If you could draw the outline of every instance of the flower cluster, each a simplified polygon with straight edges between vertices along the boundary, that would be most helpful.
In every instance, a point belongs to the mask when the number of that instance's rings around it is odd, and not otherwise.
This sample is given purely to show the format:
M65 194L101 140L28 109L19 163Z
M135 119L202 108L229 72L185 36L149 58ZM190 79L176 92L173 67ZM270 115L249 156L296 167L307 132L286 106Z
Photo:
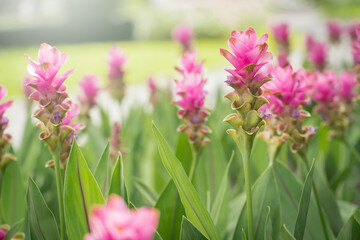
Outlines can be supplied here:
M191 50L191 46L194 36L194 34L191 28L186 25L180 24L182 25L178 25L172 32L172 38L179 43L180 43L183 49L183 53L184 52Z
M221 54L233 65L235 69L226 69L230 74L225 82L235 90L225 95L232 103L232 108L237 112L227 116L224 120L230 124L235 130L238 136L241 128L248 136L256 134L259 128L265 124L259 108L268 102L262 95L262 86L272 78L267 69L262 67L273 59L270 52L267 52L268 46L266 42L268 38L267 34L263 35L259 40L254 29L249 28L245 31L237 32L238 31L233 31L229 40L228 41L228 45L233 54L224 49L220 49Z
M180 100L174 102L182 108L178 112L178 116L186 122L186 124L179 126L178 130L186 133L190 141L198 151L206 144L210 141L204 136L209 133L210 129L204 125L207 120L207 116L209 115L209 111L204 107L204 102L207 92L203 89L206 82L202 75L203 70L202 67L202 62L197 64L196 61L196 54L193 52L185 52L180 59L180 68L174 68L181 73L183 80L181 81L175 80L176 86L176 93L180 98Z
M75 131L83 128L83 124L70 124L71 120L79 113L78 107L69 99L63 82L72 74L73 70L69 70L62 74L58 74L61 66L66 63L67 59L66 54L62 53L56 48L44 43L40 47L38 55L38 62L33 61L27 54L26 56L31 64L28 67L28 72L34 79L29 81L27 85L33 88L35 90L30 94L29 98L39 102L40 105L38 111L37 109L33 116L40 120L38 126L42 131L39 137L46 142L51 152L54 153L59 146L60 148L61 156L61 160L63 167L66 162L68 155L68 150L70 147Z
M121 102L123 98L125 95L126 85L124 79L125 70L124 72L124 66L127 60L126 56L124 54L117 46L113 46L110 50L108 54L108 58L109 72L108 71L109 88L110 94L116 99Z
M90 109L94 107L96 104L96 99L100 90L98 86L99 80L99 78L95 75L87 75L82 77L79 83L79 85L82 91L82 94L78 96L78 98L81 104L81 115L86 117L87 118L89 117L89 113Z
M327 49L327 44L322 42L315 41L311 36L307 36L306 43L309 59L310 61L317 70L322 71L325 69L328 54Z
M358 79L360 83L360 25L359 25L356 32L357 34L357 39L352 42L352 52L355 69L358 75Z
M1 169L5 168L5 167L9 161L16 159L13 155L5 153L7 147L10 143L11 139L11 135L9 134L5 134L4 132L7 126L9 121L4 115L5 111L12 105L12 101L8 101L0 104L0 167ZM7 91L5 87L1 86L0 87L0 102L7 95Z
M332 43L337 43L341 40L340 39L343 29L343 27L336 21L331 21L327 22L327 29L329 34L329 38Z
M279 24L272 26L272 32L279 49L279 53L282 54L286 54L286 56L289 52L289 28L288 24L284 23L280 24Z
M354 41L358 39L357 34L357 29L360 28L360 23L358 22L354 22L349 25L347 31L348 29L348 34L349 34L352 41Z
M90 233L85 236L83 240L117 240L121 239L132 240L149 240L153 239L155 231L158 225L159 213L157 210L145 207L140 208L136 210L134 209L129 210L123 200L118 195L111 195L108 200L107 204L104 206L98 206L93 208L90 220Z
M148 86L150 91L150 96L149 100L152 105L155 106L158 100L158 90L153 78L151 77L149 77L147 81Z
M116 161L120 151L123 156L126 152L124 148L123 150L122 144L122 140L120 136L121 129L121 125L117 122L116 121L113 125L113 127L110 139L110 157L114 162Z
M269 104L264 105L262 109L269 109L271 115L266 119L267 125L265 131L261 132L261 137L268 143L271 154L276 155L279 148L284 141L288 140L292 143L291 150L295 152L305 149L311 137L315 131L314 127L303 126L304 119L311 115L303 109L303 105L307 102L307 96L308 86L305 79L307 73L301 69L295 72L293 70L291 66L283 68L279 66L274 66L271 70L273 80L264 84L264 94L269 100Z
M357 85L356 74L345 71L343 71L338 77L334 71L329 71L321 73L316 73L315 82L312 87L311 94L313 99L317 104L313 111L320 114L325 124L331 128L331 136L334 137L342 138L347 128L351 121L352 117L351 115L355 108L354 104L357 99L355 92Z

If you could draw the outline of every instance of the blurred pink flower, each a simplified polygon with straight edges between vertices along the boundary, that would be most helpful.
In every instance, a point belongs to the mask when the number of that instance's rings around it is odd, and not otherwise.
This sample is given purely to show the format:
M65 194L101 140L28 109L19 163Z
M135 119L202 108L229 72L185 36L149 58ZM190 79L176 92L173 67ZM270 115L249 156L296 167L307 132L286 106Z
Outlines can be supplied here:
M289 62L287 54L281 53L278 56L278 64L279 66L284 68L285 67L289 66L290 63Z
M306 36L305 43L307 51L310 52L311 48L311 46L312 46L314 42L314 37L313 39L312 35L308 34Z
M159 211L147 207L143 207L136 210L134 209L128 209L122 198L116 195L111 195L108 200L107 204L104 206L97 206L93 208L90 220L90 232L84 238L84 240L149 240L153 239L155 231L157 227L159 218Z
M336 73L332 71L328 71L322 73L318 72L315 74L316 78L314 79L316 79L313 85L312 97L315 101L319 103L326 104L330 103L334 101L337 94L338 88L336 85L337 79Z
M153 77L149 77L147 81L149 89L150 89L150 96L149 100L150 102L153 106L156 105L157 101L157 95L158 95L157 91L157 87L154 81Z
M187 73L194 73L201 74L203 70L202 65L203 67L203 61L199 62L201 63L196 63L197 56L195 51L187 51L183 53L179 61L180 68L176 67L175 69L182 74Z
M183 46L183 50L185 51L190 49L194 36L193 30L188 26L183 24L181 24L174 28L172 32L172 39L178 42Z
M124 66L127 60L127 59L125 55L122 51L121 49L116 46L113 46L110 50L108 54L108 62L109 68L108 77L111 78L122 78L124 74Z
M84 128L84 125L82 124L71 124L71 122L80 112L79 106L76 104L70 101L68 101L69 106L70 104L70 109L66 112L66 116L62 119L61 126L69 126L75 131L80 130Z
M153 77L149 77L147 81L149 87L152 92L156 91L157 88L155 83Z
M35 90L32 87L28 86L28 82L29 83L31 82L31 78L27 76L23 79L23 90L26 97L29 98L29 97L32 93Z
M307 88L305 83L301 81L296 72L294 72L291 66L284 68L278 66L274 66L271 72L273 79L263 85L264 94L268 97L270 103L269 104L271 111L276 114L281 114L285 108L289 108L290 113L304 103L307 98L306 93Z
M66 89L64 85L62 85L66 78L72 74L73 70L65 71L67 72L57 75L57 74L61 66L66 63L67 59L66 54L62 53L55 47L53 47L43 42L40 47L38 54L38 63L34 61L26 54L25 55L29 61L31 65L28 65L28 73L36 79L29 81L28 85L36 90L30 95L30 98L40 102L40 104L44 106L50 103L55 97L56 92L63 93Z
M8 123L8 119L3 116L6 110L12 105L12 101L6 101L8 102L1 103L0 106L0 125L6 125ZM7 91L5 87L4 86L0 86L0 101L7 95Z
M96 105L96 99L100 90L98 86L99 81L99 77L95 75L86 75L81 78L79 84L82 90L82 94L79 96L79 100L83 105L88 107L89 109Z
M357 30L359 27L360 29L360 23L358 22L354 22L350 24L347 29L352 41L356 40L358 39Z
M352 53L353 57L354 65L360 65L360 25L359 25L356 32L357 34L357 39L353 41L352 46Z
M330 41L335 43L338 42L339 42L343 29L343 28L340 23L334 20L332 21L328 21L327 24L327 28L329 35Z
M328 53L327 51L327 47L326 43L314 41L313 40L311 44L309 47L309 54L310 60L317 70L323 71L326 65L327 57Z
M338 79L339 87L339 96L342 100L349 101L353 100L356 95L356 89L357 85L356 74L346 71L342 71Z
M285 23L280 23L282 24L277 24L272 26L272 32L274 36L275 40L279 47L279 52L283 53L284 54L288 54L289 50L289 25Z
M251 89L252 92L256 92L262 84L269 80L267 72L261 71L261 68L270 61L272 60L272 53L267 52L268 46L266 42L268 38L268 34L264 34L259 40L254 29L249 27L246 31L236 32L238 31L233 31L229 40L228 41L228 45L233 54L224 49L220 49L220 52L236 69L225 69L231 74L226 81L230 86L239 87L244 85Z

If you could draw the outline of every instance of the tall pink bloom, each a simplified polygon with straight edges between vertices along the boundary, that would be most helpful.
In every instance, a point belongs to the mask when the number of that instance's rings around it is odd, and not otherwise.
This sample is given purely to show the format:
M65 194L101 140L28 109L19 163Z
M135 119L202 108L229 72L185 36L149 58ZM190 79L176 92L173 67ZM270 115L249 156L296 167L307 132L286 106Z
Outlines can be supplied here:
M198 64L196 62L196 57L195 53L185 52L180 60L180 68L175 69L182 74L182 81L175 80L176 86L176 93L181 99L174 102L181 108L178 112L179 117L185 121L187 125L181 125L179 128L180 131L184 131L188 136L191 143L195 145L196 149L199 150L209 141L205 136L211 130L203 125L207 121L208 111L204 106L204 102L207 92L203 89L206 82L202 75L202 63Z
M181 44L183 48L183 52L190 50L191 46L194 36L194 34L192 30L189 26L182 24L180 25L178 25L172 32L172 37L173 39Z
M288 54L289 50L289 25L285 23L280 23L282 24L277 24L271 27L275 40L278 45L279 49L279 52L284 54Z
M313 86L312 98L317 102L324 104L330 103L333 102L337 94L337 90L338 88L336 85L337 80L336 73L331 71L322 73L317 72L316 75L316 80Z
M9 154L5 154L5 151L7 147L10 143L11 139L12 138L10 134L5 134L4 132L7 126L9 121L4 115L4 114L8 108L12 105L12 101L9 101L1 103L2 99L7 95L7 91L5 87L4 86L0 86L0 167L1 169L5 168L8 162L15 159L14 155Z
M332 20L334 21L328 21L327 24L327 28L329 35L330 41L334 43L336 43L340 41L340 38L343 31L343 28L339 22Z
M61 150L68 149L74 132L81 127L73 127L81 125L69 125L69 117L73 114L74 106L68 98L66 91L65 93L66 88L63 84L67 77L68 77L72 74L73 70L69 70L62 74L58 74L61 67L67 60L66 54L62 53L56 48L45 43L40 46L38 57L38 62L33 61L29 56L25 54L29 61L28 72L34 79L29 80L27 85L33 88L34 90L29 97L39 102L40 105L38 111L37 109L33 116L40 120L38 126L42 131L39 137L46 142L51 152L54 153L59 145ZM61 160L64 166L67 160L67 154L62 154L63 158Z
M347 29L352 41L354 41L358 39L357 30L359 27L360 29L360 23L358 22L354 22L350 24Z
M356 78L356 74L346 71L342 71L338 79L339 83L339 98L340 96L341 100L348 101L353 101L356 96L356 89L358 82L357 84Z
M310 46L309 44L309 50L308 54L309 54L310 61L314 66L317 70L323 71L325 68L328 54L327 50L327 46L326 43L314 41L312 41Z
M154 80L153 77L149 77L147 81L148 86L150 91L150 98L149 100L152 105L155 106L158 100L157 97L158 99L158 90Z
M119 151L124 157L124 155L126 152L126 151L123 147L121 135L121 125L117 122L116 121L113 125L112 132L110 138L110 157L115 163L119 155Z
M96 99L100 90L98 86L99 82L99 77L95 75L86 75L81 78L79 85L81 87L82 93L78 98L83 107L87 109L87 111L96 105Z
M360 67L360 23L359 25L356 32L357 34L357 39L353 41L352 46L352 52L354 64L356 67L357 65L359 69Z
M90 233L85 236L83 240L149 240L153 239L155 231L157 227L159 218L159 213L157 210L145 207L136 210L134 209L129 210L122 198L116 195L111 195L106 205L94 207L90 219Z
M108 54L108 60L109 70L108 74L109 84L109 90L112 96L120 102L123 98L125 94L125 90L126 86L124 79L125 69L124 71L124 66L127 60L126 56L124 54L121 50L121 49L116 46L113 46L110 50Z

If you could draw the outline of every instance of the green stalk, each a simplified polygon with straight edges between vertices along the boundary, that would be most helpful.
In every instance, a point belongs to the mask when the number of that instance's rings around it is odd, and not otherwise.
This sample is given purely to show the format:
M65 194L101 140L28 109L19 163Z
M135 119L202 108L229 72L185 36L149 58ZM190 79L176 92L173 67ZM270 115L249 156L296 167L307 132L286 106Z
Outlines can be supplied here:
M190 169L189 176L191 182L192 182L195 172L196 169L198 164L198 160L200 155L200 152L197 152L193 146L193 144L191 144L192 151L193 157L193 158Z
M236 133L237 134L231 133L230 133L234 140L242 156L243 163L244 169L245 184L246 196L247 216L248 224L248 238L249 240L253 240L254 238L253 218L252 197L251 190L250 177L249 164L251 152L252 147L254 138L256 136L250 136L241 130Z
M57 191L59 208L60 224L60 226L61 240L65 240L66 238L65 223L64 212L63 193L63 182L61 174L60 163L59 152L59 148L56 148L58 149L54 152L52 152L52 156L55 164L55 171L56 179Z
M329 240L329 237L325 222L325 218L321 205L320 200L316 186L314 181L313 180L312 184L316 202L318 209L320 217L323 230L325 235L325 239L328 240ZM303 153L299 152L299 154L306 166L308 172L310 171L310 167L308 162L307 159L306 155Z
M343 141L347 148L348 148L355 159L360 163L360 156L359 154L353 146L345 139L343 139Z

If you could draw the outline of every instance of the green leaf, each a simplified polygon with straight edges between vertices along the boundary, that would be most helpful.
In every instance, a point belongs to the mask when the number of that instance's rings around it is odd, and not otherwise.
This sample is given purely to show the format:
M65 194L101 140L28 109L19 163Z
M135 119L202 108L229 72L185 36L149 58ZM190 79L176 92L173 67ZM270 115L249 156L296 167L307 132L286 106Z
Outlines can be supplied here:
M344 225L341 230L337 238L337 240L347 240L360 239L360 225L359 221L360 217L360 208L358 208L355 212Z
M101 125L102 133L103 133L105 138L109 138L111 134L111 129L109 117L108 115L102 107L99 107L101 118Z
M104 204L104 199L101 193L100 189L87 165L83 155L80 150L75 139L74 140L67 165L65 176L64 196L65 214L65 218L68 237L70 240L74 239L75 240L82 239L85 234L89 232L89 216L92 206L96 204Z
M296 240L295 238L290 232L287 228L285 224L284 225L283 224L281 228L282 238L284 240Z
M17 222L25 216L25 191L24 187L22 183L22 177L20 171L19 166L17 161L11 161L7 166L4 174L2 178L1 189L0 204L1 214L6 224L12 225Z
M153 122L153 129L158 145L159 152L164 165L167 170L171 176L177 188L182 202L188 218L199 230L204 236L210 239L219 239L219 236L210 215L201 201L199 196L187 175L180 162L173 153L157 128Z
M192 239L201 240L206 240L207 238L203 236L199 230L184 216L183 215L181 226L181 233L180 240L188 240Z
M133 183L135 188L142 196L148 203L147 205L152 206L154 206L158 197L157 194L138 178L133 178Z
M34 181L29 177L28 183L27 198L26 196L27 201L28 213L28 220L30 228L31 238L39 240L55 239L60 239L60 237L56 221L53 214L47 205L39 189Z
M161 194L159 198L156 203L155 208L161 212L157 230L161 236L165 239L179 239L180 235L182 216L186 214L183 206L180 200L176 187L172 179L169 182Z
M299 209L296 220L295 228L294 233L294 237L299 240L303 240L306 225L307 217L309 209L312 186L312 183L315 161L314 159L311 167L306 177L304 185L302 191Z
M109 195L112 194L116 194L122 197L129 207L129 202L125 180L124 173L123 162L121 153L120 153L117 160L112 173L110 189L109 190Z
M109 162L110 146L109 142L108 142L99 160L94 174L95 178L101 189L104 196L106 195L109 183Z
M220 216L221 210L223 206L224 198L225 198L227 193L228 193L228 184L229 172L230 168L234 155L234 151L233 151L230 159L224 172L221 182L220 187L213 204L211 211L211 216L213 220L215 225L218 227ZM227 211L226 208L225 211Z
M264 236L264 240L271 240L272 238L272 226L270 214L271 210L271 209L268 205L267 209L268 207L268 213L265 221Z
M193 155L190 143L186 134L182 132L180 132L180 133L176 148L176 156L181 162L183 167L187 174L189 174L190 169L192 160L193 160Z
M22 219L16 223L12 226L11 227L9 231L7 232L4 240L11 240L12 237L21 230L21 226L23 225L24 221L24 219Z

